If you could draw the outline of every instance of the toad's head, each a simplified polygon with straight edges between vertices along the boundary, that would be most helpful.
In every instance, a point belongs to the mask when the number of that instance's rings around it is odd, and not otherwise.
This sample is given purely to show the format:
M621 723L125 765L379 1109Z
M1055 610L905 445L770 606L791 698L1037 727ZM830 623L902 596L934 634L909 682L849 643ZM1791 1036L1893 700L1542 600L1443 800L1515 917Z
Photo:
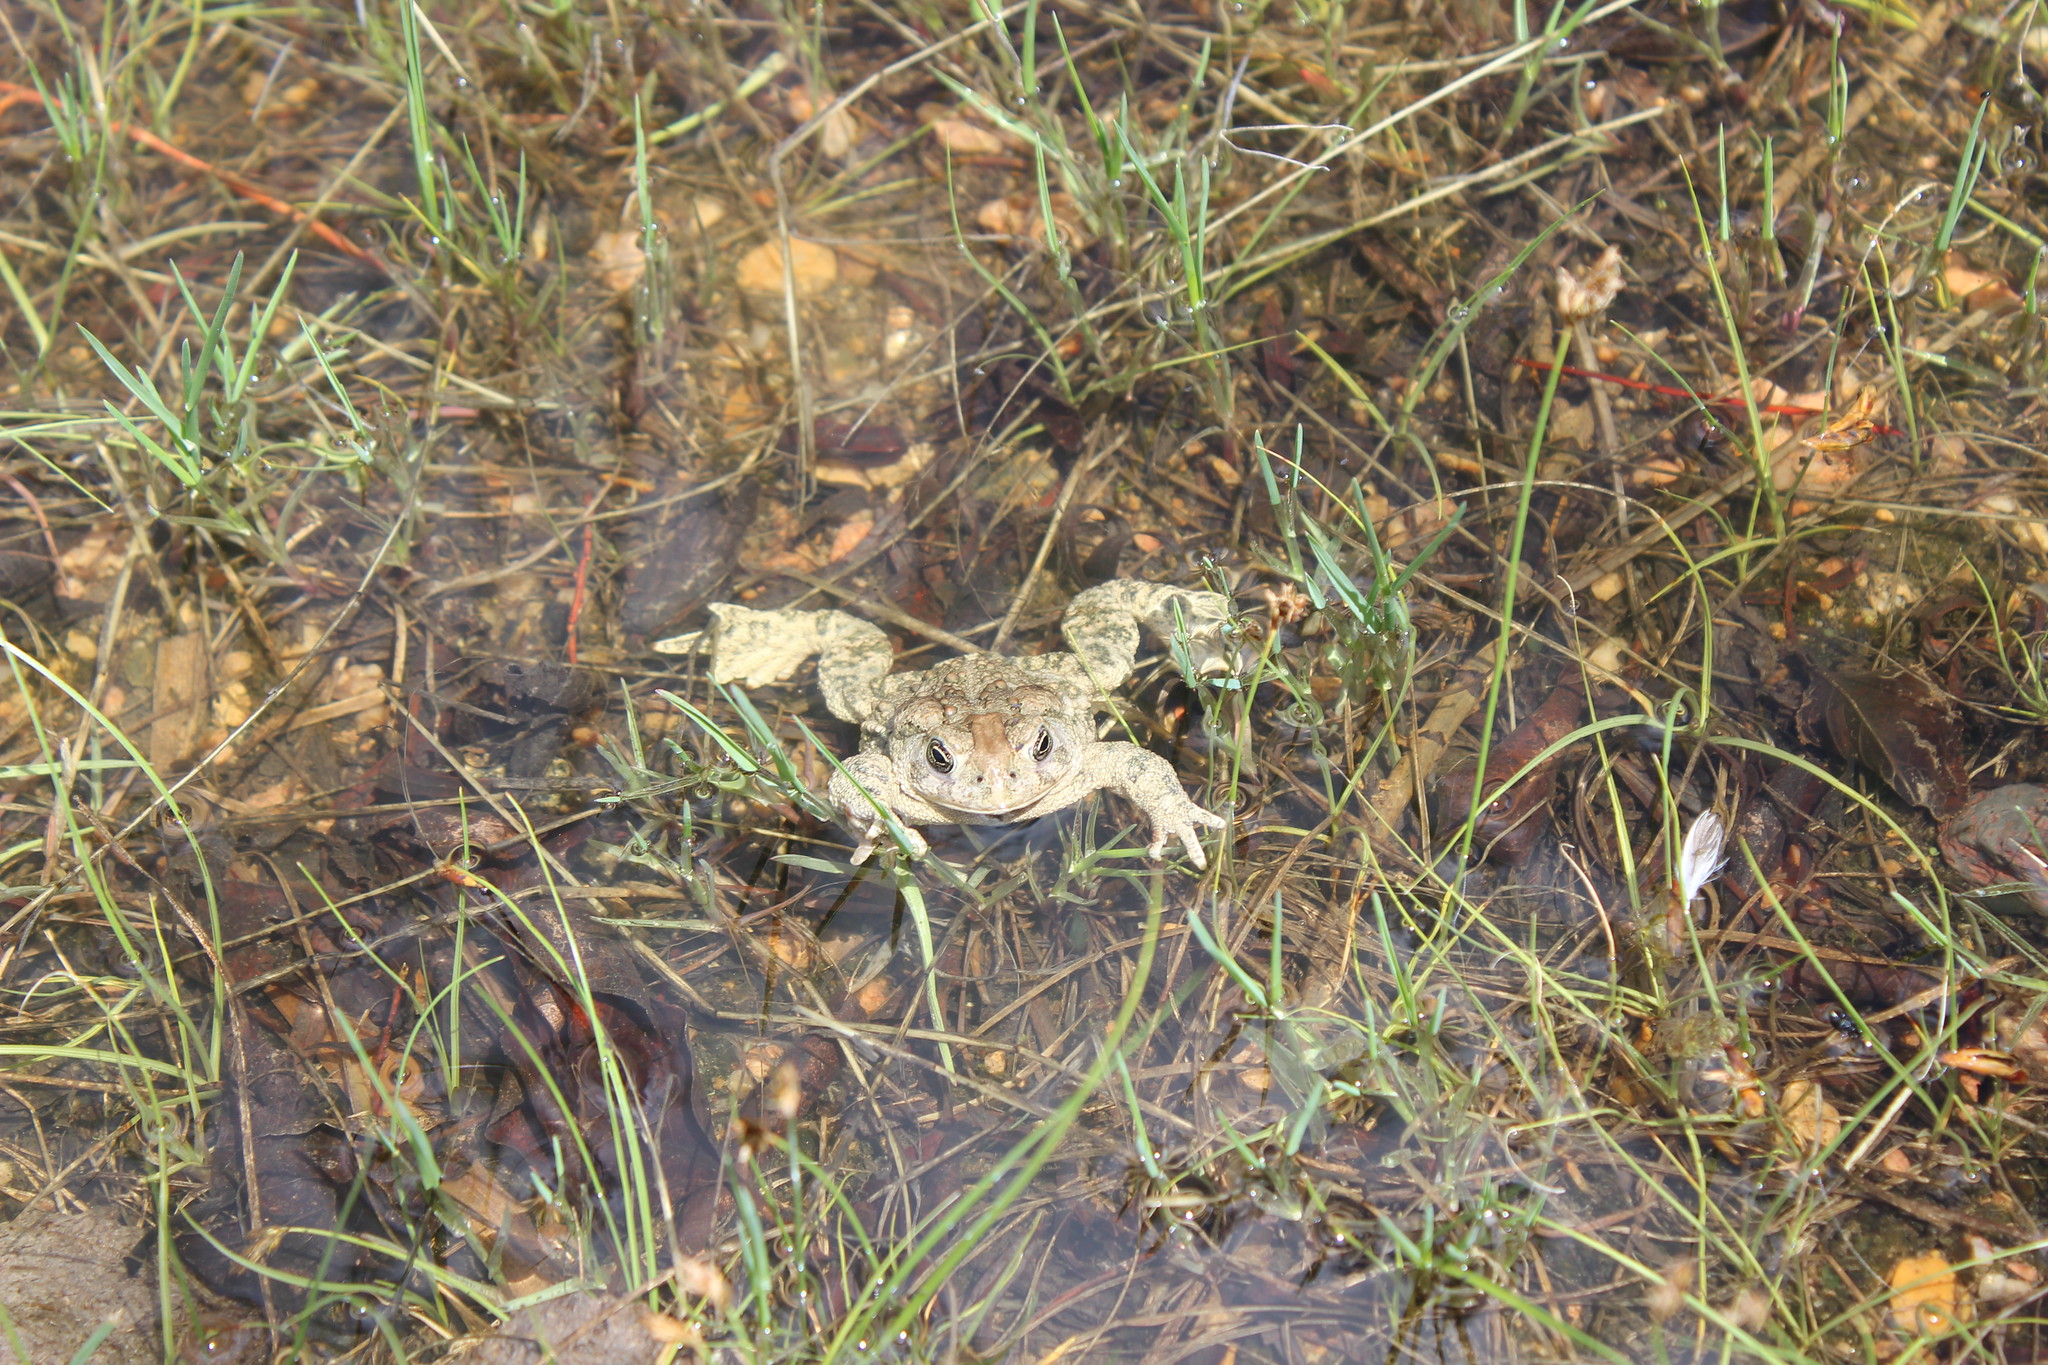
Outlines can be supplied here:
M1087 736L1065 712L1056 693L1042 687L1018 687L997 698L926 698L903 708L889 728L888 745L897 782L904 789L941 810L972 822L1009 820L1064 803L1046 804L1078 771Z

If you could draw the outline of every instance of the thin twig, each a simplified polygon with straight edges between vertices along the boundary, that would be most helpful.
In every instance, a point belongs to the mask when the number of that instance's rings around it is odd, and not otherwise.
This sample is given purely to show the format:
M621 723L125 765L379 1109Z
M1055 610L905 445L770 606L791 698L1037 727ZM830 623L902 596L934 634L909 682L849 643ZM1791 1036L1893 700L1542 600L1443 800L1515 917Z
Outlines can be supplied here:
M1024 608L1030 599L1062 527L1067 510L1082 478L1097 467L1106 456L1121 446L1120 438L1106 445L1084 460L1078 460L1070 470L1055 501L1048 526L1030 568L1019 587L990 647L998 652L1007 640Z

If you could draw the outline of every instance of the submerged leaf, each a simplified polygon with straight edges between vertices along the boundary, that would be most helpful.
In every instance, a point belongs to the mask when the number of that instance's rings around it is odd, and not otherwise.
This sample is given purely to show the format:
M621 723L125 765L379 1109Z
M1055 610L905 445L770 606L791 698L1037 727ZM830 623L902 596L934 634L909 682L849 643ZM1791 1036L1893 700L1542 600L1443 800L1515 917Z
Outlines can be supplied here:
M1957 711L1950 697L1916 674L1883 675L1858 669L1815 673L1815 699L1830 742L1839 754L1865 766L1907 801L1940 816L1958 809L1969 796L1967 769L1963 756Z

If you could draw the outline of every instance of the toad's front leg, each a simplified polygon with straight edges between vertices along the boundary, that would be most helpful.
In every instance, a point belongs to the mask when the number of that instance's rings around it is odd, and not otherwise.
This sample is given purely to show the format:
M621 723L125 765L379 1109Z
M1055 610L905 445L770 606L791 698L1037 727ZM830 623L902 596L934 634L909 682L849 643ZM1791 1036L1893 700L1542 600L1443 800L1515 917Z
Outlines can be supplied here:
M902 824L912 858L925 857L929 844L911 825L943 823L947 817L918 798L903 791L898 784L888 754L866 750L850 758L833 775L828 785L828 797L843 821L860 839L850 861L856 865L864 863L889 836L884 810Z
M1206 858L1196 827L1225 828L1227 820L1200 807L1187 795L1174 768L1165 759L1129 742L1116 741L1094 744L1085 761L1085 771L1097 786L1119 793L1144 813L1153 835L1146 854L1155 861L1163 857L1167 842L1178 838L1197 869L1206 869Z

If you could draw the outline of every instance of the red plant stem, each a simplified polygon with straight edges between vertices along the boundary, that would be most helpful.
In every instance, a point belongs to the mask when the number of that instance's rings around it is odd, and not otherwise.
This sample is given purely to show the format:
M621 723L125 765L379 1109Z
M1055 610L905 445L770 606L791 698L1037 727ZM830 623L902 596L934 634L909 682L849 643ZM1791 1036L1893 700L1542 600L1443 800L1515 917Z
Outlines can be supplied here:
M1689 390L1566 365L1559 367L1565 375L1608 383L1628 388L1691 401L1710 406L1747 407L1747 403L1741 397L1713 397L1701 395ZM1759 410L1770 414L1802 417L1820 415L1825 410L1799 405L1759 404ZM1533 370L1545 371L1551 368L1550 363L1526 358L1518 358L1516 363ZM1898 429L1875 423L1871 430L1881 435L1898 435Z
M236 174L196 156L135 125L109 120L108 129L179 163L217 179L232 192L287 219L303 224L310 232L343 254L384 271L385 267L377 257L305 211L274 196ZM0 80L0 111L25 101L47 106L51 102L39 91Z
M594 527L587 523L583 532L583 543L575 575L573 596L568 618L566 654L567 660L572 665L578 662L578 625L586 603L588 576L594 545Z
M39 501L21 482L11 475L0 476L18 494L31 511L41 530L50 553L53 569L58 567L61 554L44 511Z

